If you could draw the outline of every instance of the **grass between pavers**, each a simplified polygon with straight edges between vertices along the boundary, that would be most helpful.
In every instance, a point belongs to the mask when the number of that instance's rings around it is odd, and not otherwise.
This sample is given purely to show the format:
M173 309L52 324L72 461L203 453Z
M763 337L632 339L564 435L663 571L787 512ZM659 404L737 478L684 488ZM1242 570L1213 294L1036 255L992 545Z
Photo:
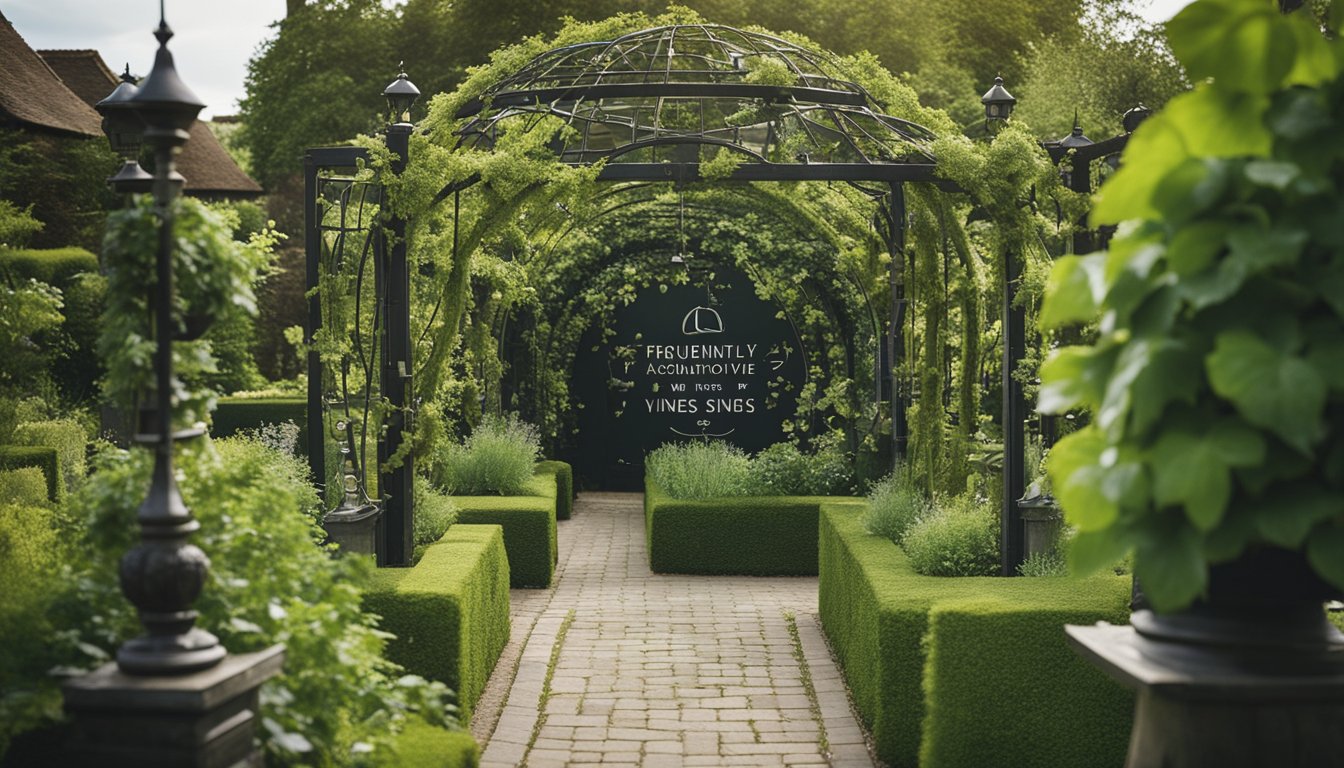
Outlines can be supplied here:
M509 569L501 527L492 525L467 525L460 523L451 526L440 541L428 547L419 563L411 568L382 568L374 572L364 590L364 608L382 617L380 627L397 636L387 647L387 656L413 673L444 683L456 691L462 720L467 722L509 637Z
M59 502L64 496L64 485L58 450L54 447L40 446L21 446L5 445L0 447L0 470L13 470L28 467L35 467L41 470L46 482L48 501Z
M547 474L555 477L557 489L555 515L557 520L566 520L571 519L574 499L572 466L565 462L556 460L538 461L535 471L536 474Z
M391 749L383 753L376 762L377 768L478 768L480 756L480 747L468 731L451 731L421 722L411 724L394 737Z
M819 612L858 709L873 737L879 758L894 766L1012 765L1017 766L1110 766L1123 764L1134 697L1068 648L1063 625L1128 621L1129 577L1102 576L1084 580L1061 578L944 578L915 575L902 551L888 540L868 534L861 523L863 503L823 505L819 533L820 559Z
M647 545L651 569L658 573L682 573L724 575L816 575L818 571L818 510L821 505L844 497L730 497L702 500L683 500L671 498L646 476L644 501Z
M458 523L502 525L510 572L510 585L516 588L550 586L558 556L557 533L555 514L556 494L556 480L553 474L538 474L528 482L528 496L453 496L453 501L458 509Z

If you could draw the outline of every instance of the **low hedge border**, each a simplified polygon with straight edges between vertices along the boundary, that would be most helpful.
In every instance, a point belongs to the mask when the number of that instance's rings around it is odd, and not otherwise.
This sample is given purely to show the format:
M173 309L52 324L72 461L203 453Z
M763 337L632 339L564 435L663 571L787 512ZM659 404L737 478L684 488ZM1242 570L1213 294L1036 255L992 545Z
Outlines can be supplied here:
M781 496L729 497L701 500L672 499L646 475L644 500L647 545L651 570L657 573L776 576L787 575L818 575L818 510L821 505L843 497L797 497Z
M64 487L58 450L54 447L40 446L11 446L0 446L0 469L9 470L31 467L35 467L41 470L45 476L48 500L52 502L60 502L64 495Z
M215 437L227 437L244 430L253 430L268 424L277 424L292 420L300 429L297 445L299 453L307 455L307 400L302 398L235 398L225 397L219 399L217 407L212 416L211 434Z
M933 767L975 765L1052 766L1113 766L1124 762L1134 697L1084 661L1066 646L1064 623L1128 622L1129 578L944 578L915 575L902 551L890 541L867 533L861 522L863 504L825 504L821 511L819 538L819 613L862 717L871 730L879 758L892 765Z
M497 526L458 524L452 525L440 541L428 547L419 563L411 568L385 568L374 571L365 587L363 602L366 609L382 617L380 627L396 635L387 648L387 656L412 673L443 682L457 692L461 720L467 722L509 637L509 571L502 530Z
M511 586L515 588L545 588L551 585L558 556L556 513L556 478L549 474L539 474L529 480L527 496L453 496L453 502L458 507L458 523L500 525L503 529L504 544L508 557Z
M549 460L540 462L536 466L535 473L553 475L556 480L557 491L556 498L556 520L571 520L574 497L573 484L573 474L571 465L561 461Z
M479 766L480 748L468 731L452 731L422 723L412 723L395 736L390 749L383 753L376 762L377 768L475 768Z
M32 278L64 290L77 274L96 273L100 270L97 256L88 250L76 247L49 249L0 249L0 275L22 282Z

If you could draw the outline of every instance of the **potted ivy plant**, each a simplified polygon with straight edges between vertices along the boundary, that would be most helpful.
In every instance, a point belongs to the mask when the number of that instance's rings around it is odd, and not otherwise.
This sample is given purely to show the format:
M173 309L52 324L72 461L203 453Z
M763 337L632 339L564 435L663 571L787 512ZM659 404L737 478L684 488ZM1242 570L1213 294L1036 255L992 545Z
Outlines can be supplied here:
M1344 592L1344 139L1344 48L1335 18L1321 22L1304 11L1285 15L1266 0L1198 0L1167 24L1171 47L1197 85L1134 132L1119 170L1097 194L1091 224L1120 227L1107 252L1060 259L1050 277L1040 321L1049 328L1097 320L1096 342L1058 350L1041 368L1040 407L1049 413L1087 407L1092 423L1056 444L1048 461L1055 494L1077 532L1068 554L1075 571L1100 570L1128 554L1152 609L1135 612L1130 628L1069 628L1072 639L1100 666L1139 690L1129 766L1253 765L1277 755L1276 765L1340 765L1344 758L1344 637L1326 622L1323 602Z

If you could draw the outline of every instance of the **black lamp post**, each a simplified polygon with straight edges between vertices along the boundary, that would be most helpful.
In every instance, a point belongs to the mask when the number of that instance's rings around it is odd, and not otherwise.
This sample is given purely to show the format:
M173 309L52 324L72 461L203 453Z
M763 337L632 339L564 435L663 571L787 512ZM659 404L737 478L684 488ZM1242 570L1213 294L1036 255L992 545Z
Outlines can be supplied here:
M410 279L408 265L405 219L393 212L388 216L384 236L377 239L380 267L374 275L382 277L379 294L385 297L386 317L380 384L391 408L378 447L379 466L397 465L379 475L379 487L383 500L381 548L377 560L380 566L410 566L413 549L414 498L413 493L414 452L409 452L398 462L392 459L399 454L406 434L411 430L411 403L409 397L412 372L409 302ZM421 93L403 70L383 91L393 123L386 128L386 146L394 156L390 169L396 174L403 173L409 158L409 140L415 126L410 122L410 110Z
M153 178L140 167L138 160L143 138L144 124L131 102L140 90L127 65L120 82L109 95L94 105L102 118L102 128L113 151L120 155L124 162L120 170L107 180L117 192L130 193L151 191Z
M1059 147L1066 152L1091 145L1095 142L1085 135L1080 123L1079 113L1075 110L1075 117L1070 134L1062 138L1058 143ZM1090 190L1076 188L1075 183L1074 163L1071 157L1068 162L1068 167L1060 173L1062 185L1074 191L1086 193ZM1090 187L1090 177L1087 183Z
M200 526L182 500L173 474L173 439L200 433L173 433L173 378L172 343L175 335L172 301L173 202L181 185L174 182L174 155L188 139L188 130L204 105L179 78L166 42L174 35L162 18L155 35L160 43L152 70L137 92L124 101L114 101L110 114L131 113L144 124L144 137L154 153L153 195L160 224L153 301L156 346L155 411L136 441L154 446L155 458L150 490L136 513L141 532L141 543L122 558L120 572L123 594L137 607L146 635L127 641L117 652L117 664L124 673L139 675L180 675L212 667L223 659L227 653L212 634L193 626L197 615L191 607L203 587L210 562L203 552L187 540Z
M161 2L161 20L156 36L160 44L152 70L137 93L127 81L101 106L114 105L105 115L127 115L126 123L112 122L109 135L129 136L136 116L156 160L152 186L159 225L154 284L150 287L156 345L154 409L147 412L135 441L152 446L155 454L150 490L137 511L141 542L121 560L120 579L124 595L136 606L145 634L122 645L114 662L63 683L64 708L70 720L70 731L44 755L43 765L160 766L261 766L261 756L254 743L261 684L280 673L285 651L281 644L253 653L229 655L212 634L193 626L198 615L192 607L205 582L210 562L202 551L189 543L188 537L200 527L181 498L173 472L173 440L202 435L199 430L173 431L172 342L182 337L172 308L173 202L181 187L181 177L174 172L174 155L188 139L188 131L203 105L178 77L166 43L173 35L163 19Z
M1001 76L996 76L993 86L981 97L981 101L984 106L987 124L1007 122L1017 101L1003 86L1003 80Z

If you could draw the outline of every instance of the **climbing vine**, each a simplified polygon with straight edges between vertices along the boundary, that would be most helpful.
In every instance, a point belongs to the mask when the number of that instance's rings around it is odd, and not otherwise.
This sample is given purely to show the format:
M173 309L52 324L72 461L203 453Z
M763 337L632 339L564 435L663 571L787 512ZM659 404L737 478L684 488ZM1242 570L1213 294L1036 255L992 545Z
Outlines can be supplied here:
M1033 314L1050 258L1082 212L1083 200L1061 189L1056 169L1025 127L1008 127L988 142L971 142L945 114L921 106L916 94L867 54L829 59L836 77L862 85L884 113L925 126L938 136L922 149L937 158L939 174L962 190L954 194L930 185L905 184L909 221L898 222L905 248L893 250L894 233L875 216L891 191L837 183L723 184L744 159L719 147L700 151L706 180L673 192L634 185L598 185L601 164L578 167L558 162L553 146L574 137L573 128L554 116L502 119L489 149L460 143L458 110L547 50L662 25L702 22L692 11L676 9L660 17L624 14L599 22L571 22L551 38L534 37L498 51L453 92L432 97L428 116L411 138L410 163L397 175L380 139L365 136L373 179L385 185L387 209L406 219L413 277L412 306L418 446L476 420L485 411L522 408L554 445L575 428L568 380L585 330L606 327L615 311L646 290L696 279L685 269L638 254L687 236L647 216L678 194L696 208L692 237L700 258L750 273L757 295L779 307L806 345L808 380L797 394L798 414L788 423L798 437L843 428L855 447L876 449L884 424L877 351L885 335L893 270L911 302L901 334L905 345L899 395L913 396L909 466L930 493L957 493L967 485L973 444L994 441L992 421L982 410L986 383L996 379L994 347L1003 342L992 315L1002 294L1003 264L1011 254L1026 266L1017 296ZM787 67L765 59L748 76L762 83L786 84ZM774 149L788 152L806 154L805 134L781 138ZM782 36L812 50L817 46L798 35ZM973 210L985 224L969 223Z

